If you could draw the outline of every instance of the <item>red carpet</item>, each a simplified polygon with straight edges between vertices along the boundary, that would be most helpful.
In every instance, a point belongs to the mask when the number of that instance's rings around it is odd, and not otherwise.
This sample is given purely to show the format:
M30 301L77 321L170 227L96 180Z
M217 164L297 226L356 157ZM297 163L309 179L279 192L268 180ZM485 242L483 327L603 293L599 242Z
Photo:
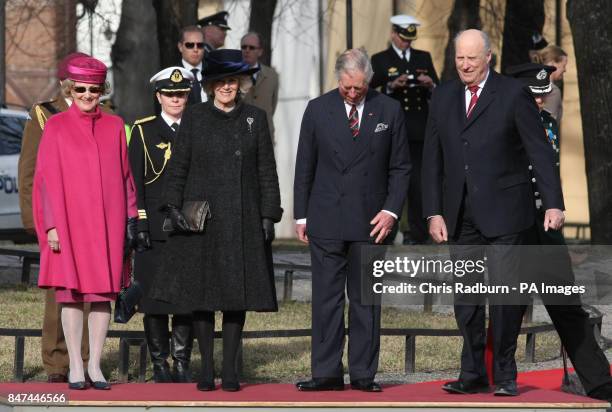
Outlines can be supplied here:
M302 406L363 404L363 406L409 406L413 405L478 407L487 405L492 406L543 406L547 404L571 404L578 406L605 407L608 403L590 398L562 393L559 389L562 370L547 370L523 373L519 377L520 396L516 397L496 397L491 394L461 395L448 394L440 389L440 382L430 382L414 384L392 385L383 386L384 392L375 394L352 390L311 393L297 391L293 384L245 384L240 392L230 393L219 390L211 392L200 392L195 389L195 384L114 384L111 391L98 391L91 389L80 391L68 391L65 384L29 383L0 383L0 398L5 401L10 393L44 393L59 392L66 393L71 404L118 404L144 405L148 404L217 405L222 404L227 406L286 405Z

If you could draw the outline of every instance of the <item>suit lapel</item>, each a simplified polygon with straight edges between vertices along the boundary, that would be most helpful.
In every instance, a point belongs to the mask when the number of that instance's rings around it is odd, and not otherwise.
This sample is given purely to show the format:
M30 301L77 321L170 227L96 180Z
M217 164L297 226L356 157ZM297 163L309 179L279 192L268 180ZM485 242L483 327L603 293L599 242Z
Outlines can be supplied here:
M496 73L491 70L489 76L474 108L469 118L467 118L463 130L467 129L487 108L495 98L496 92L496 88L497 80ZM465 107L465 96L463 100Z
M329 108L330 122L334 131L331 135L331 144L337 149L343 168L347 165L352 153L352 146L353 142L351 133L348 124L348 119L344 102L338 91L336 90L333 97L333 101Z

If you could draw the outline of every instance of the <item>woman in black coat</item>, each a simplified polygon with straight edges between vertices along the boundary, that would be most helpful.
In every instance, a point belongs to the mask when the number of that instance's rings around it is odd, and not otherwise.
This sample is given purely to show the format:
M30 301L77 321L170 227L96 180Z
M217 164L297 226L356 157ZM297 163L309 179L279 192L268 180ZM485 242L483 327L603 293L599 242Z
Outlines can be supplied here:
M176 232L168 240L161 277L165 282L157 282L159 298L179 302L193 311L194 329L202 357L202 374L197 386L201 391L215 390L213 363L214 311L223 311L223 347L222 390L235 391L240 389L236 366L236 356L245 319L245 311L277 311L275 286L265 242L271 242L274 235L274 223L280 220L282 213L278 180L272 143L264 111L241 102L241 88L250 82L250 75L256 71L243 62L241 51L224 49L210 52L206 59L205 82L204 86L210 97L208 102L189 106L184 113L177 141L169 167L164 198L167 213ZM186 232L185 216L181 212L182 203L189 201L209 201L212 218L207 221L204 233Z

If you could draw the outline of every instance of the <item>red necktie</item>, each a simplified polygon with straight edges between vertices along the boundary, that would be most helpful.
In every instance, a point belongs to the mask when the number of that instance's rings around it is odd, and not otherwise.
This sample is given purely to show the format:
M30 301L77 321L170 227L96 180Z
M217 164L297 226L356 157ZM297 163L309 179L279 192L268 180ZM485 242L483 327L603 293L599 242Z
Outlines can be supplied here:
M477 93L479 89L479 85L473 85L468 87L468 91L469 90L471 94L471 98L469 104L467 112L466 117L469 118L478 99L478 95Z
M349 122L349 128L350 128L353 139L354 140L356 139L359 133L359 113L358 113L356 105L351 105L351 107L348 120Z

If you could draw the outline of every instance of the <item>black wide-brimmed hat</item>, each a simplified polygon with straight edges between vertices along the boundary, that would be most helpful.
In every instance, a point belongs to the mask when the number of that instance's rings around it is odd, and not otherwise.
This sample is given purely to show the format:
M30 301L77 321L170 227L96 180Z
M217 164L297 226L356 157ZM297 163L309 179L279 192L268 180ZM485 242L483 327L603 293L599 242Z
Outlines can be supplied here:
M517 65L509 67L506 72L509 75L518 79L528 86L532 94L537 95L542 95L550 93L552 89L552 85L550 77L550 74L556 70L555 66L550 66L534 63L524 63L526 64Z
M218 49L212 51L205 56L206 65L203 71L203 81L208 82L218 80L226 77L238 75L250 75L258 71L259 67L253 68L243 61L242 53L241 50L231 49Z

